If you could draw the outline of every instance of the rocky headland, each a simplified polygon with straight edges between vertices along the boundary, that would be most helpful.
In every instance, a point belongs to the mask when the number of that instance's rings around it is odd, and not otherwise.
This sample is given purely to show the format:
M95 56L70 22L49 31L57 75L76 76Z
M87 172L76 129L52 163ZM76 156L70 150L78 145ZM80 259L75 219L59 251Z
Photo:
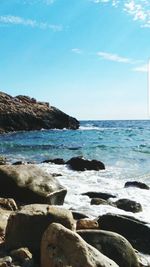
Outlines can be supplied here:
M3 92L0 92L0 133L15 131L27 131L31 130L52 129L61 129L65 128L74 130L79 128L79 122L75 118L71 117L58 109L54 107L48 104L50 103L37 101L36 99L21 95L13 97Z

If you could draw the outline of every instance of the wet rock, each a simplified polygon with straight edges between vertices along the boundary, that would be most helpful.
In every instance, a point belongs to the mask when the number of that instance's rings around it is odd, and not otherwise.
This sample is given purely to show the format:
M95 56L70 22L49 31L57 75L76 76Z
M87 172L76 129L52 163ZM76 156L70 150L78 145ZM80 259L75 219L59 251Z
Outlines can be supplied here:
M142 207L141 204L135 201L127 199L120 199L117 201L113 203L118 207L116 208L122 209L126 211L132 212L135 213L142 211Z
M96 171L105 169L105 165L100 161L96 160L87 160L82 157L74 157L72 158L68 161L66 162L72 170L79 171L92 170L96 170Z
M110 198L114 198L117 196L108 193L96 192L85 192L87 193L82 193L82 195L85 195L91 198L100 198L104 200L108 200Z
M150 189L149 186L144 183L135 181L129 181L125 183L124 187L137 187L138 188L145 189L149 190Z
M91 201L91 203L89 204L94 205L110 205L112 204L108 201L101 198L92 198Z
M77 220L76 225L76 230L87 229L98 229L99 227L99 225L97 221L96 220L84 219L79 219L81 220Z
M6 230L6 234L5 239L7 249L11 250L23 247L28 247L31 252L38 251L40 246L41 238L43 233L50 223L56 222L62 224L69 229L74 230L75 226L73 217L71 212L63 208L54 206L50 206L42 204L33 204L31 205L23 206L21 210L12 213L9 218Z
M65 163L65 161L61 158L58 158L54 159L48 159L43 161L42 163L52 163L60 165L64 165Z
M75 118L71 117L53 106L49 106L47 102L39 102L27 96L21 96L13 97L0 91L0 132L20 131L24 130L27 131L31 130L50 129L55 129L53 128L61 129L65 128L72 129L79 129L79 122Z
M99 217L98 221L100 229L111 231L118 233L126 238L132 245L135 248L141 252L149 254L150 248L150 241L149 243L150 237L150 228L148 225L133 219L122 215L120 215L108 213Z
M63 226L55 223L50 225L44 233L42 238L41 247L41 267L49 267L47 266L56 267L61 266L66 267L68 266L75 267L119 267L117 264L101 253L93 247L86 243L78 234L67 229Z
M134 250L130 243L123 237L119 234L107 231L97 230L81 230L77 232L85 241L97 249L102 253L115 262L121 267L121 266L126 267L138 267L138 260Z
M14 199L17 201L22 202L27 204L34 203L45 203L49 204L62 205L67 191L64 187L61 186L57 179L52 176L48 174L39 167L35 165L30 164L26 165L21 165L13 166L15 165L0 166L0 197L9 197Z
M18 209L16 202L15 203L14 199L10 198L0 198L0 208L3 209L1 208L8 210L14 211Z

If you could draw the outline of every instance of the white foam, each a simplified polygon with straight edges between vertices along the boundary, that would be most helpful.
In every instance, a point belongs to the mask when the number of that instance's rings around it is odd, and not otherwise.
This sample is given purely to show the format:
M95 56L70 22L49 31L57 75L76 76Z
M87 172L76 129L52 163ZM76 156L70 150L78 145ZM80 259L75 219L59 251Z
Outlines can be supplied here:
M123 169L118 167L110 167L106 170L100 171L91 171L79 172L70 170L66 165L44 164L39 165L48 173L59 173L63 176L58 177L61 184L67 188L67 195L65 199L64 207L73 209L84 213L90 217L94 218L102 214L109 212L120 214L124 214L132 216L150 223L150 208L149 204L150 200L150 195L149 190L146 190L132 187L124 188L125 181L133 180L126 176ZM128 212L122 210L108 205L90 205L90 198L86 196L80 195L83 193L88 192L88 191L103 192L112 194L116 196L116 198L110 200L115 201L121 198L126 198L137 201L142 205L143 211L135 214ZM150 174L141 177L143 183L145 180L148 185L150 180Z

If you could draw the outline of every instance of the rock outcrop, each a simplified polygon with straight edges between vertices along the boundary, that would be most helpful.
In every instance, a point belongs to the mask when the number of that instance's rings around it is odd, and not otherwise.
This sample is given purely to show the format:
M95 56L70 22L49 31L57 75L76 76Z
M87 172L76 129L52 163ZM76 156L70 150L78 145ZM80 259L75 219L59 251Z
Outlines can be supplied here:
M66 128L71 129L75 129L79 128L79 122L75 118L71 117L53 106L49 106L48 102L41 102L37 101L33 98L26 96L19 96L13 97L0 91L0 133L14 131L20 131L24 130L27 131L31 130L50 129L55 129L53 128L61 129Z
M11 198L15 199L17 201L28 204L33 203L41 203L57 205L62 205L67 191L63 186L61 186L57 179L52 175L48 174L35 165L28 164L26 165L4 165L0 166L0 197Z

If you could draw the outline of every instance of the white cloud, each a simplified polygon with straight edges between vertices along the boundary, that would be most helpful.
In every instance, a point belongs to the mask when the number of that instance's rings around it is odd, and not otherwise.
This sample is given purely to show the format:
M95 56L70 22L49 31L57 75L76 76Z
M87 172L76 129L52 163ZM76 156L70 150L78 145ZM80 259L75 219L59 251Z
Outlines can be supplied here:
M70 50L73 51L71 52L78 54L82 54L82 50L78 48L74 48Z
M134 68L131 70L138 72L148 72L148 64L144 64L146 65L142 65Z
M130 58L123 57L116 54L115 54L104 52L100 51L102 52L98 52L97 55L103 59L110 61L112 61L122 63L130 63L131 65L132 61Z
M62 30L62 26L60 25L48 24L50 23L44 22L39 22L35 20L28 19L24 19L24 18L17 16L7 15L5 16L0 16L0 24L11 25L18 25L29 26L33 28L48 29L50 29L54 31L60 31Z
M140 22L142 27L149 28L150 28L150 0L91 0L93 3L98 4L103 4L107 3L112 5L114 7L118 7L132 17L134 21L138 21Z

